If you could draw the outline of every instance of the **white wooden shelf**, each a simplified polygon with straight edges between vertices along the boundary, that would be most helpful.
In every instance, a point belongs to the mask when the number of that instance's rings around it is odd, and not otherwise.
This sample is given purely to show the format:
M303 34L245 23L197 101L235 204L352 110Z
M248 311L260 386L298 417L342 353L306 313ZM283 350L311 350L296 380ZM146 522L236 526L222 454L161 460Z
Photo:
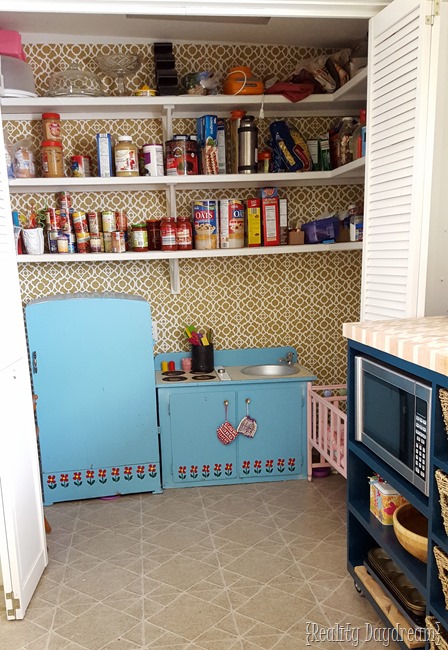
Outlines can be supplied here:
M0 105L3 119L20 120L40 119L43 112L59 112L64 119L115 119L158 118L163 119L168 132L172 132L172 120L178 117L194 117L211 113L227 117L232 109L243 109L261 117L303 116L352 114L366 105L367 70L364 69L344 86L333 94L312 95L298 102L290 102L280 95L231 96L223 95L198 97L190 95L167 97L63 97L1 98ZM176 190L214 189L242 187L255 188L266 186L279 187L360 184L364 182L365 161L360 159L335 170L323 172L264 174L237 174L116 178L59 178L13 179L9 181L10 192L17 194L66 190L73 192L99 192L165 190L172 199ZM325 252L360 250L363 243L352 243L265 247L203 251L153 251L145 253L97 254L67 254L21 255L17 257L18 264L150 260L165 259L169 261L172 293L180 293L179 259L187 259Z
M307 116L322 115L326 116L340 115L347 110L351 113L366 106L367 69L363 69L344 86L333 94L313 94L298 102L290 102L281 95L273 95L231 96L225 95L195 96L191 95L151 97L69 97L1 98L0 105L4 119L20 120L41 119L41 113L56 111L60 113L63 119L109 119L162 118L169 114L172 119L179 117L195 117L209 113L227 117L231 110L243 109L253 112L258 118L261 108L266 117L296 115Z
M176 251L152 251L141 253L132 252L120 253L56 254L30 255L25 254L16 256L19 264L32 263L44 263L53 262L58 263L75 262L82 263L87 262L118 261L191 259L229 257L259 255L270 255L304 253L329 252L362 250L362 242L348 242L344 243L272 246L234 249L200 250Z
M264 174L233 174L182 176L106 178L93 177L87 178L73 178L67 177L57 178L11 179L9 183L11 193L53 192L64 190L75 192L93 192L163 190L169 187L188 190L207 188L213 189L226 188L233 188L237 186L254 187L275 186L280 187L322 185L360 184L364 182L365 164L364 159L359 159L335 170L324 172L284 173Z

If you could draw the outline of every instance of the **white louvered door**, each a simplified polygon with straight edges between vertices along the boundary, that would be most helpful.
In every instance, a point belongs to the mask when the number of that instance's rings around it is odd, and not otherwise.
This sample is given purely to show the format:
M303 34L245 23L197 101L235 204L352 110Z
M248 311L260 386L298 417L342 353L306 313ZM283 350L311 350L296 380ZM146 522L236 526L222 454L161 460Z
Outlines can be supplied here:
M425 185L428 181L428 158L433 158L427 133L432 27L426 24L426 16L432 4L426 0L394 0L391 5L371 19L369 30L368 146L366 165L365 217L362 290L361 297L361 320L370 320L421 316L424 312L421 299L422 288L426 283L426 268L428 241L428 229L425 224Z
M31 598L47 563L47 556L40 477L27 350L15 251L5 158L3 135L0 129L0 298L1 302L0 353L0 556L7 616L8 620L22 619Z

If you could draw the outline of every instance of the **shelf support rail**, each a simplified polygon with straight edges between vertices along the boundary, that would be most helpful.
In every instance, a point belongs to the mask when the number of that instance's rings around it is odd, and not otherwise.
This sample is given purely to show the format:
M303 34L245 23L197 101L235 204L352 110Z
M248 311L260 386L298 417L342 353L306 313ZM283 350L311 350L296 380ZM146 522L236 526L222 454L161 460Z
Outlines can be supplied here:
M179 258L169 259L170 279L171 294L175 295L180 293L180 288L179 265Z
M163 106L164 110L165 110L165 114L162 119L163 136L165 142L172 139L173 131L173 127L172 123L173 119L173 111L175 107L173 104L167 105L169 104Z

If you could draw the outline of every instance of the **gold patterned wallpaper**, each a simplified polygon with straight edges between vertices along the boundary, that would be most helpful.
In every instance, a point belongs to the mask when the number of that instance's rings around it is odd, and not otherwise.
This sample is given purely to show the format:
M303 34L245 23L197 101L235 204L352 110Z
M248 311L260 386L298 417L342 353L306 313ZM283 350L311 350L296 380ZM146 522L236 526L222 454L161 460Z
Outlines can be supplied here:
M266 79L277 75L279 79L285 79L293 72L296 64L300 60L312 57L327 51L323 49L286 46L273 46L234 44L217 44L184 43L174 44L173 49L179 80L189 73L205 70L224 76L231 67L249 65L254 75ZM117 88L115 80L102 74L98 66L96 58L98 54L123 53L141 53L143 57L142 66L134 76L126 79L126 87L130 89L139 87L144 83L155 88L155 70L152 44L114 45L102 44L28 44L24 48L28 61L33 68L37 94L44 95L48 90L48 83L52 74L66 69L72 64L101 76L107 88L108 94L116 94Z
M361 270L361 251L333 252L329 252L209 259L180 260L181 293L173 296L170 291L169 262L162 260L146 261L19 264L19 272L23 303L42 296L79 291L115 291L136 294L148 299L159 330L155 352L188 350L182 329L187 322L214 327L217 348L257 347L291 345L297 348L300 361L317 375L320 382L331 383L345 381L346 347L342 334L342 322L358 320ZM284 77L291 73L296 60L316 54L317 49L265 46L182 44L174 47L179 76L191 71L191 61L195 62L195 69L225 70L244 61L249 62L255 74L264 77L274 74ZM39 95L46 92L50 75L74 61L94 72L98 72L94 56L100 51L145 51L143 67L136 77L126 81L128 87L155 83L151 46L65 45L29 45L25 47L28 59L34 69ZM160 120L63 120L65 160L75 153L91 154L96 168L94 137L99 130L118 134L129 133L139 146L149 140L162 142L162 126ZM280 188L280 196L288 198L290 222L307 222L332 209L346 209L349 204L363 201L363 186L312 187ZM165 191L134 191L127 192L73 193L73 207L82 210L125 209L131 223L150 217L160 218L167 212ZM234 197L244 199L254 196L254 190L239 187L231 190L182 190L177 193L177 214L189 214L193 199ZM11 121L5 123L12 141L28 136L38 150L41 138L41 122ZM11 195L12 209L27 210L32 204L56 206L56 195L52 193ZM313 117L292 120L306 138L320 135L334 118ZM191 133L195 131L195 120L179 119L174 122L174 132ZM266 138L268 121L259 121L261 142ZM114 80L107 80L110 94L115 92ZM124 332L119 334L125 345L127 340Z

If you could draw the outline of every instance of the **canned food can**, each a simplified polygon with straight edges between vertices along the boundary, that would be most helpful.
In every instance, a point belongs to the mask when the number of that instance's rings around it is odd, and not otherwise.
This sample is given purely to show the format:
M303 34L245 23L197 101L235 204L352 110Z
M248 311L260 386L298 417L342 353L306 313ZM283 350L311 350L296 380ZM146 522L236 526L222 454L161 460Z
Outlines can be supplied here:
M88 222L89 230L91 235L99 235L101 231L101 221L100 217L98 213L93 211L86 214Z
M72 232L74 231L72 215L67 211L60 210L59 214L60 218L60 229L64 232Z
M244 206L241 200L235 199L224 199L219 201L219 230L220 248L225 249L236 248L240 248L244 247Z
M69 253L73 253L77 252L76 235L72 232L68 232L70 233L65 233L66 236L68 241L68 251Z
M111 211L102 211L102 228L103 232L112 232L116 231L116 222L115 213Z
M57 241L57 252L61 254L69 252L68 239L66 235L67 234L62 233L58 236Z
M47 230L52 231L56 231L61 229L60 212L53 208L47 208L46 213L46 226Z
M164 170L163 147L159 144L143 144L144 170L144 175L155 177L164 175Z
M70 193L66 191L62 191L58 193L58 198L59 202L60 210L68 213L72 207L72 199Z
M90 177L91 173L90 157L85 155L75 155L71 157L71 171L73 177Z
M48 243L49 253L53 254L58 253L58 237L61 231L57 230L48 230L47 233L47 239Z
M89 233L81 232L76 232L76 236L77 250L78 253L90 253L90 237Z
M198 165L197 142L190 140L171 140L166 142L165 148L166 152L166 167L168 176L179 175L194 175L198 174Z
M102 248L102 243L101 236L98 234L91 235L90 238L90 251L93 253L100 253Z
M108 232L103 232L103 237L102 235L103 240L104 252L107 253L111 253L112 251L112 233Z
M194 245L195 249L209 250L218 248L218 202L215 200L197 200L193 202L192 210L193 212L193 225Z
M124 211L116 211L115 214L115 230L118 231L126 232L127 230L128 222L127 217L127 213Z
M113 253L121 253L126 251L124 232L117 231L112 233L111 232L112 250Z
M73 224L75 233L89 233L89 228L85 212L73 212Z

